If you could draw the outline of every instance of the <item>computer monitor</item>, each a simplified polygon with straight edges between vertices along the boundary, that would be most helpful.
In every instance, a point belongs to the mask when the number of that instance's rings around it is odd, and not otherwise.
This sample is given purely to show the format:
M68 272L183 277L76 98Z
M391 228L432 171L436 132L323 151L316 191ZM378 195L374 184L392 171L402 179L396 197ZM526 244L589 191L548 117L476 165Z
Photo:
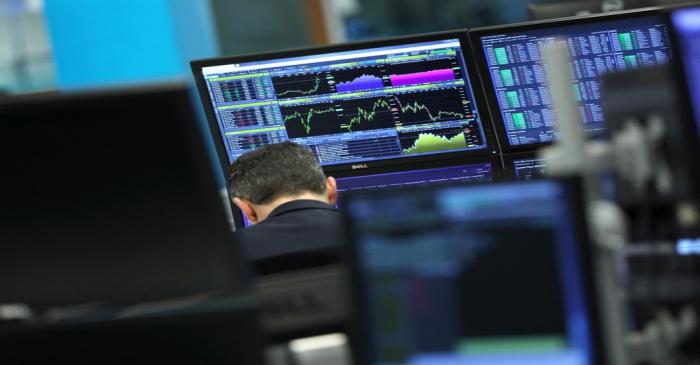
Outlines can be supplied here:
M503 158L505 169L505 173L510 181L523 181L538 180L546 178L546 172L547 164L545 160L534 153L528 153L504 154Z
M220 155L224 169L242 154L262 145L288 140L304 145L312 151L327 172L371 169L376 167L474 155L487 155L494 150L489 123L483 123L480 89L473 87L475 71L465 30L459 31L317 48L194 61L191 65Z
M587 365L600 364L601 357L588 243L585 232L580 189L578 185L552 181L440 187L380 192L359 191L347 196L346 210L351 222L353 280L356 296L358 333L356 343L358 364L520 364Z
M498 137L504 151L532 150L555 139L556 135L555 129L556 119L553 112L541 52L542 45L558 38L566 40L572 60L572 87L580 115L586 131L595 136L604 130L603 106L601 100L600 75L668 63L671 56L667 22L658 8L647 9L549 21L524 23L471 30L470 35L479 67L483 76L482 80Z
M350 191L363 190L383 190L414 186L422 186L456 184L489 183L499 178L500 165L497 164L496 158L491 158L458 165L410 170L377 173L368 175L340 177L336 179L339 197L336 207L342 208L345 194ZM252 224L243 216L243 224L247 227Z
M497 168L492 161L482 161L468 164L444 167L384 173L371 175L340 178L336 179L340 196L339 205L342 205L342 197L346 192L360 190L377 190L392 189L413 186L423 186L449 184L488 183L494 181L494 172Z
M683 73L683 80L680 80L688 94L691 106L698 129L700 131L700 6L695 7L675 9L671 13L671 18L674 35L674 39L675 49L678 53L679 62L682 63Z
M0 303L25 303L37 314L49 309L91 304L89 308L121 307L143 302L214 292L234 294L245 289L246 281L232 233L227 197L215 173L216 166L203 139L203 127L194 108L192 97L185 86L175 84L139 88L70 93L54 93L7 98L0 106L0 152L3 157L0 191L0 240L3 250L0 258Z

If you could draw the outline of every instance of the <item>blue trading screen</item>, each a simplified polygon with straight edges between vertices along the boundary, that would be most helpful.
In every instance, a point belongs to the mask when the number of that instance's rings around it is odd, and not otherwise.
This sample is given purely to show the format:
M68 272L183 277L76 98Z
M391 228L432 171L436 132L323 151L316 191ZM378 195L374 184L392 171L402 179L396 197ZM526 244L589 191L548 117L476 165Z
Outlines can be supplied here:
M545 177L546 163L544 159L538 158L526 158L524 159L519 159L513 160L513 169L516 180L521 181L537 180Z
M680 55L684 64L686 81L688 86L698 128L700 131L700 8L688 8L674 11L672 17L675 30L677 35Z
M240 155L261 145L289 140L308 147L323 166L480 149L486 148L483 128L477 111L460 44L457 38L436 41L415 43L245 63L206 67L202 70L229 160L233 162Z
M493 181L493 168L491 163L476 163L474 164L427 169L413 170L387 173L363 176L356 176L336 179L339 193L338 207L342 205L343 192L354 190L369 190L388 189L409 186L416 186L448 184L483 183L488 183ZM244 215L243 220L246 227L251 225Z
M422 185L427 185L492 182L493 178L492 166L491 163L479 163L475 164L428 169L397 172L373 175L341 178L336 179L339 192L351 190L374 189L383 189Z
M497 101L499 112L510 146L518 146L545 143L555 139L555 120L540 51L543 44L561 37L566 40L572 60L571 74L573 90L586 131L594 134L603 130L604 122L599 77L603 74L666 63L670 57L668 28L660 17L646 16L636 18L565 26L558 24L532 30L513 31L481 37L481 43L488 67L488 73Z
M406 193L396 190L380 194L356 193L346 201L346 210L352 222L361 303L365 306L362 319L366 353L362 362L378 365L399 364L594 365L592 338L580 252L583 242L573 234L576 214L571 207L567 190L556 182L540 181L504 185L456 186L423 189Z

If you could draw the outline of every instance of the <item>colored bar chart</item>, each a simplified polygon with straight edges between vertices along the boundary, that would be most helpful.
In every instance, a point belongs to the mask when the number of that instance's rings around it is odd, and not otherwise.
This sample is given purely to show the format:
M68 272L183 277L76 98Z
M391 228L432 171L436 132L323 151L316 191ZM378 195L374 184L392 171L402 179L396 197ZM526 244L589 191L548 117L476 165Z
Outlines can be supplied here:
M511 108L517 108L521 106L519 99L519 97L517 91L509 91L511 92L506 92L506 96L508 100L508 102Z
M633 33L629 32L625 33L621 33L619 34L619 38L621 46L624 51L628 51L636 49L637 47L636 42L637 44L636 38Z
M395 87L400 86L419 84L452 81L456 80L452 69L440 69L438 70L434 70L422 72L404 74L400 75L389 75L391 85Z
M624 56L625 63L627 67L633 69L638 67L638 63L637 58L635 55L626 55L628 56Z
M495 48L494 51L498 65L504 65L509 63L506 49L504 48Z
M502 83L505 87L509 87L514 86L514 80L512 71L510 69L500 70L500 75L502 82Z
M525 117L523 113L513 113L512 116L515 128L515 129L520 130L528 129L527 128Z

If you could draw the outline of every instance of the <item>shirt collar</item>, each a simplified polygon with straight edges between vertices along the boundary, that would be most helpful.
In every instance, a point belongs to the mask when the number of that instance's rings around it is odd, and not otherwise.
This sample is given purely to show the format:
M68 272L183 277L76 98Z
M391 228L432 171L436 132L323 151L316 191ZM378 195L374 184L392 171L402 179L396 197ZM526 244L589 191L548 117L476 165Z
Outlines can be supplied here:
M291 211L307 209L316 209L337 210L327 203L315 200L307 199L301 199L299 200L294 200L280 205L274 209L272 211L267 218L281 215L287 213Z

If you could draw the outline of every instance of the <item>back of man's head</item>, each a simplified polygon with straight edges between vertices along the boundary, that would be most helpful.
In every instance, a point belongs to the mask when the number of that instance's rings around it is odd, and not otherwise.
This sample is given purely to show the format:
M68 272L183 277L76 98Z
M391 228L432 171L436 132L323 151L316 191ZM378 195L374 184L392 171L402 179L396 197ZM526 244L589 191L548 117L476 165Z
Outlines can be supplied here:
M293 142L284 142L264 146L241 156L230 166L228 183L231 196L248 200L254 204L267 204L280 197L297 195L305 193L322 194L326 192L326 178L320 166L316 161L311 151Z

